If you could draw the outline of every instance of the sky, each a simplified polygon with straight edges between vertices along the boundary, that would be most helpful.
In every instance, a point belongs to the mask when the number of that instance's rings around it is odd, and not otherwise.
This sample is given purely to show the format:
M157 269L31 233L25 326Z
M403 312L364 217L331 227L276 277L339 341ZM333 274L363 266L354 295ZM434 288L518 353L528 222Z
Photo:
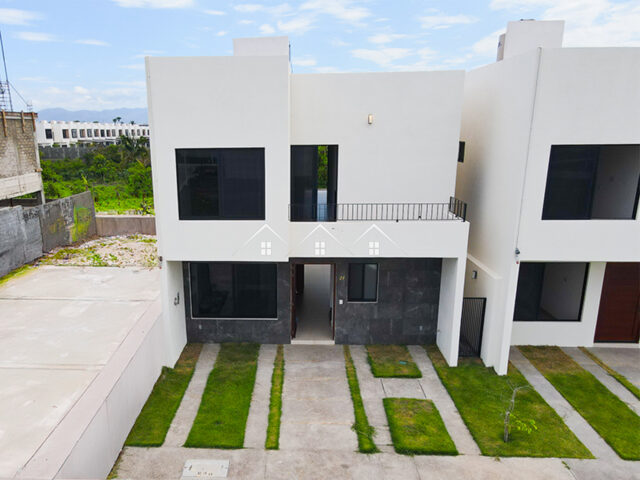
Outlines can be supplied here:
M566 21L564 46L640 46L640 0L312 0L292 1L242 0L232 1L196 0L0 0L0 27L4 42L9 79L22 96L33 104L34 110L57 107L73 110L146 107L144 56L232 55L232 38L277 35L288 35L291 45L293 73L311 73L469 69L495 61L498 34L504 32L507 21L523 19L561 19ZM14 109L25 109L24 103L14 94Z

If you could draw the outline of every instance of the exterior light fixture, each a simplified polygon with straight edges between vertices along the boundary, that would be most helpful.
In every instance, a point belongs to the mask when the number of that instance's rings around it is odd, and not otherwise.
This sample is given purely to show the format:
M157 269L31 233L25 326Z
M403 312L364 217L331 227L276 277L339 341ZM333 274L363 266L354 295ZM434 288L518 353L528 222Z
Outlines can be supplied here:
M368 114L368 123L369 125L373 124L373 118L374 118L373 114Z
M477 270L473 270L472 273L471 278L473 279L477 279L478 274Z

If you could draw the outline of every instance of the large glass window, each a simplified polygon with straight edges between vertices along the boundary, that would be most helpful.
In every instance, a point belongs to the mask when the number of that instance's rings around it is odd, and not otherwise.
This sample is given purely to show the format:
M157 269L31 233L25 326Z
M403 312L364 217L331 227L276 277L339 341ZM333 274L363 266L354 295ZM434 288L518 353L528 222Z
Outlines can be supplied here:
M373 302L377 301L378 271L378 265L374 263L349 263L348 296L349 301L369 302Z
M520 266L514 314L514 321L580 321L588 268L588 264L583 262L562 262L554 263L522 262Z
M223 149L176 149L179 214L180 220L265 220L265 165L263 148L225 148Z
M191 309L193 318L277 318L277 263L232 263L192 262L189 267L191 287Z

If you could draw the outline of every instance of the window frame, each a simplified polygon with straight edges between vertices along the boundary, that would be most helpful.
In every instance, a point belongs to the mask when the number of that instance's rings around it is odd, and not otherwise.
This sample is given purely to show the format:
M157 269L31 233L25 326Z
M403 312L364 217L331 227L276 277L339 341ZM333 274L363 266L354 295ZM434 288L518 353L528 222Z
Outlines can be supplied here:
M361 262L348 262L347 291L347 301L350 303L377 303L379 295L379 262L374 262L365 261ZM368 299L364 298L365 284L365 278L364 273L365 269L365 265L375 265L376 269L375 282L376 280L375 291L375 299ZM355 298L351 292L351 282L352 268L358 266L362 266L362 298Z

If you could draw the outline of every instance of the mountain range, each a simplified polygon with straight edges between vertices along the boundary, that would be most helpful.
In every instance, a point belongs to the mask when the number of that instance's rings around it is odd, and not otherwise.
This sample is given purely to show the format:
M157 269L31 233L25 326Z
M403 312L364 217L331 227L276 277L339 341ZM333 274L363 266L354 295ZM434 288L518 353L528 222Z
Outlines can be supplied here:
M74 111L61 108L50 108L37 111L39 120L60 121L82 121L91 122L95 121L102 122L112 122L114 118L121 117L121 122L126 123L133 121L139 124L148 124L147 108L124 108L100 110L78 110Z

